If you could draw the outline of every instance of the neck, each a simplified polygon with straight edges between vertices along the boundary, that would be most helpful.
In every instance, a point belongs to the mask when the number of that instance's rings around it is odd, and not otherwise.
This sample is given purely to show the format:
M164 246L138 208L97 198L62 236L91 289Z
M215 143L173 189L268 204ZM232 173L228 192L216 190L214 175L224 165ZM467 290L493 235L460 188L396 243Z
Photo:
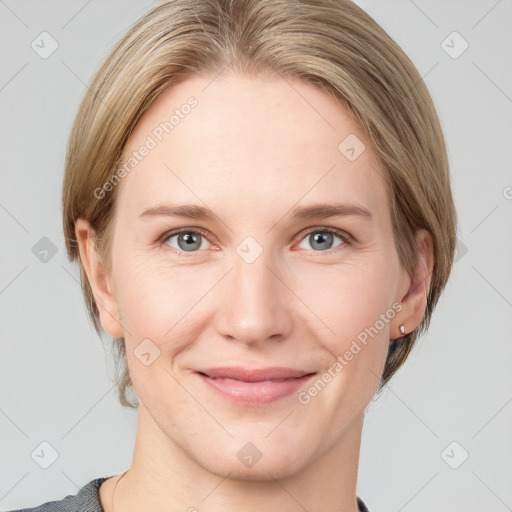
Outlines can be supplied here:
M343 436L316 460L312 460L290 475L280 477L278 468L257 480L230 479L229 474L215 473L204 468L184 450L162 432L141 403L139 407L139 414L134 452L131 467L117 487L115 495L115 512L132 512L145 509L157 512L183 511L232 512L242 510L249 512L265 510L279 510L283 512L296 512L306 510L310 512L357 512L356 489L359 454L363 416L359 416L346 430Z

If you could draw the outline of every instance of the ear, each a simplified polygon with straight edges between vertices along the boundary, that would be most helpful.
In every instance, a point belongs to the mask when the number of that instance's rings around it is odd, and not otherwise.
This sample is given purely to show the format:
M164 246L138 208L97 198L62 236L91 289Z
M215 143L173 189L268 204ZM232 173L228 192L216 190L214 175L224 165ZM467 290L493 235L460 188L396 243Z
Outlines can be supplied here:
M111 290L110 281L110 277L107 275L105 267L96 249L94 241L95 234L94 230L90 225L89 221L80 218L75 221L75 235L78 242L81 262L87 275L99 312L101 324L107 333L116 338L122 338L124 335L124 331L121 325L118 305L114 295Z
M417 263L412 276L407 276L403 288L401 294L401 299L402 309L395 319L391 334L392 339L402 338L409 333L418 327L424 316L434 263L433 244L431 234L423 228L416 232L416 240L420 250ZM400 325L404 325L406 334L402 334L399 329Z

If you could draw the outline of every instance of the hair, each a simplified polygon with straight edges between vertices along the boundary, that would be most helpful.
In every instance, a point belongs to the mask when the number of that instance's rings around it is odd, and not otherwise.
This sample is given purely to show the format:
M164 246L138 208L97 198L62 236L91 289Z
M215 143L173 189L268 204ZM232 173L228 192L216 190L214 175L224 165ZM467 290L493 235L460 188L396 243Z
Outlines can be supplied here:
M452 196L446 147L438 116L425 83L410 59L377 22L358 6L347 0L167 0L157 4L133 24L112 49L95 75L82 101L72 128L67 150L63 188L63 227L69 261L79 260L82 287L89 315L100 338L102 331L98 308L81 261L75 231L75 219L88 219L94 231L95 246L107 271L111 270L111 240L118 187L103 188L122 161L125 144L141 116L164 90L194 75L216 76L229 66L235 71L250 76L265 73L299 79L319 87L345 106L362 128L385 171L389 195L395 244L401 265L412 275L420 254L415 235L417 229L425 228L432 235L434 260L424 317L416 329L398 340L391 340L379 388L379 392L406 360L420 334L428 328L432 312L449 277L455 252L457 218ZM113 338L119 399L122 406L137 407L127 399L126 392L132 385L127 365L124 338Z

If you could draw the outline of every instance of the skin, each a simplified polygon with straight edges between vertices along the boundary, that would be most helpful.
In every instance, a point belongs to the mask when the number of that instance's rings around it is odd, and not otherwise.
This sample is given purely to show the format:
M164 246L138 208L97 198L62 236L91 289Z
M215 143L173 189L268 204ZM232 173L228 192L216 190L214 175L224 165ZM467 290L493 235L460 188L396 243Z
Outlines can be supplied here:
M80 254L99 307L102 325L111 337L124 337L131 378L140 401L135 448L131 467L115 489L115 512L195 510L214 512L275 510L288 511L356 511L356 485L360 444L365 409L375 393L383 369L390 339L400 338L400 323L410 332L422 322L433 263L431 236L423 230L416 234L423 256L411 278L401 266L394 243L389 201L381 169L362 130L336 100L309 83L277 77L253 78L230 73L216 78L196 76L162 93L138 123L127 144L126 152L139 148L155 128L193 95L199 103L119 184L112 250L112 271L108 276L92 245L92 231L87 221L79 218L76 225ZM295 393L270 404L251 407L236 404L214 393L193 372L194 368L218 366L256 367L283 366L325 373L363 329L373 325L393 304L402 303L402 308L308 404L300 404ZM294 221L289 212L296 206L337 202L357 204L371 211L371 219L356 215ZM144 209L165 203L205 205L217 215L212 221L164 216L139 218ZM201 248L180 254L179 236L161 237L176 228L203 229ZM367 146L355 161L349 161L337 147L351 133ZM246 262L235 250L247 236L252 236L264 251L253 263ZM325 228L336 228L353 236L351 244L334 235L318 250L308 230L324 233ZM148 337L161 354L147 367L134 354L135 348ZM236 454L249 441L263 454L253 467L245 467ZM106 512L111 512L112 490L119 477L110 478L100 487L100 498Z

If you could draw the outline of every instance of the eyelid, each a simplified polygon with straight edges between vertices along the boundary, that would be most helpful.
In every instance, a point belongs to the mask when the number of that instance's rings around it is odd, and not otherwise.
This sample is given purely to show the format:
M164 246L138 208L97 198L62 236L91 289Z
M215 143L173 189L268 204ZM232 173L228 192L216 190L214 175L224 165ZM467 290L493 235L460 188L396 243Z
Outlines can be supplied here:
M337 228L326 226L315 226L302 231L299 235L299 242L306 236L314 232L327 232L332 233L340 237L344 242L348 244L353 243L357 240L350 234L344 230ZM317 252L323 252L321 251L314 251Z
M293 243L294 245L304 239L305 237L314 232L328 232L336 235L342 239L343 243L333 249L335 249L344 245L349 245L355 242L356 240L351 234L341 229L327 226L313 226L301 231L297 236ZM199 233L206 238L209 243L213 245L209 240L208 233L203 228L195 227L186 227L182 228L178 228L165 232L157 241L163 246L168 239L185 232ZM202 252L200 251L180 251L167 246L169 250L170 250L181 255L183 254L187 255ZM330 253L334 251L330 249L325 251L317 251L309 250L312 252L321 254L322 253Z

